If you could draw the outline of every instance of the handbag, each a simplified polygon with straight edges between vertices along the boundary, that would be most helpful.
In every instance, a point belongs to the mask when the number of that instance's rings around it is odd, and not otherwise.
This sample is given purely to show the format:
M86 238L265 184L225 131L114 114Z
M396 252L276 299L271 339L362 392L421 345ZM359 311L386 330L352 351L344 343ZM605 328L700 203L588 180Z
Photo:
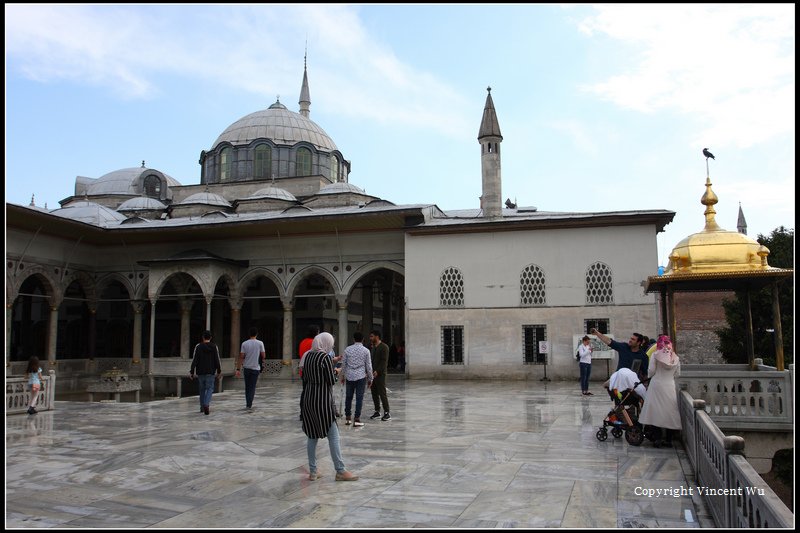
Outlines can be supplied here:
M575 357L576 361L580 362L580 354L579 350L577 351L576 352Z

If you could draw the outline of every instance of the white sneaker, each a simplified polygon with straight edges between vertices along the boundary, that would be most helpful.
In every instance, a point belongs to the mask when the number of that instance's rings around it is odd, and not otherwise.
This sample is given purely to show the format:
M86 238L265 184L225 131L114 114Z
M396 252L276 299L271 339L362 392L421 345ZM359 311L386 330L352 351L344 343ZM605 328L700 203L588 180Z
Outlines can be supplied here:
M354 427L363 427L365 425L364 423L359 421L355 421L353 424Z

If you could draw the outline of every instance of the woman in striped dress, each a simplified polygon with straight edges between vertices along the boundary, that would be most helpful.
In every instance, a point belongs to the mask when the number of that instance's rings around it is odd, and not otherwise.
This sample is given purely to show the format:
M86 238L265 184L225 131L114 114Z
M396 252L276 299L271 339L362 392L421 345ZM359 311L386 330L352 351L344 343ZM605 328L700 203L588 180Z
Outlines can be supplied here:
M324 332L315 337L311 349L304 357L304 367L302 377L305 387L301 401L302 427L308 438L307 449L309 464L309 479L313 481L319 477L316 460L316 450L318 439L328 438L331 456L336 472L336 481L355 481L359 477L346 470L340 448L338 427L336 422L335 407L332 391L332 387L336 380L331 359L329 355L334 345L334 338L330 333Z

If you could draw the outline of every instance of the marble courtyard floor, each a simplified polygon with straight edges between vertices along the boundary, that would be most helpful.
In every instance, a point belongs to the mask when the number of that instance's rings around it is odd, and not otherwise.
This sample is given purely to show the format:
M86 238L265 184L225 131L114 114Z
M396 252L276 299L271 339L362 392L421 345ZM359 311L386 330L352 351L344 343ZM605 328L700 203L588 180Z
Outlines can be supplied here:
M244 390L230 390L214 396L209 417L199 413L198 397L135 403L56 402L56 411L6 416L6 527L155 528L230 528L551 527L574 528L655 527L713 527L713 521L698 496L647 498L641 489L694 487L694 478L683 448L655 449L648 443L633 448L620 438L599 442L594 435L612 404L595 383L593 397L581 397L576 382L420 381L389 375L391 421L367 420L372 412L371 395L365 394L364 428L340 425L345 464L361 478L354 482L336 482L326 440L319 442L317 456L323 478L307 481L306 439L298 421L300 382L260 380L253 413L244 411Z

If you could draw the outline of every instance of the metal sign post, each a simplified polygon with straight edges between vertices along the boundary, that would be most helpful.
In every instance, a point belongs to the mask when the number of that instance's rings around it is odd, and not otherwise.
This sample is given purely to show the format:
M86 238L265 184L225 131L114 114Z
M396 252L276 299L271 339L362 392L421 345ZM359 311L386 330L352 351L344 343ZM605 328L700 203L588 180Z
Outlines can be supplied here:
M544 368L544 377L539 381L551 381L547 376L547 368L549 349L549 341L539 341L539 353L544 354L545 359Z

